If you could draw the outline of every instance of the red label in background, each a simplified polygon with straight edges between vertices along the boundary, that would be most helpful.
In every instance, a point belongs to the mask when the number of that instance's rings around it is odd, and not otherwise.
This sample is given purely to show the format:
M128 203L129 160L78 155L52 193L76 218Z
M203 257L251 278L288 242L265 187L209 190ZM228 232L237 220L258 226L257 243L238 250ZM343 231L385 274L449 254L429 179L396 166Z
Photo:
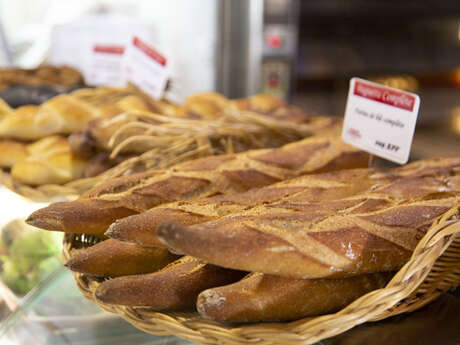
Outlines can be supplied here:
M125 48L124 46L106 45L95 45L93 48L94 53L95 52L102 53L114 54L121 55L124 53Z
M166 58L154 49L145 43L137 37L133 37L133 45L140 49L141 50L150 57L159 63L160 65L165 66L167 61Z
M415 102L415 97L402 92L362 82L363 81L356 81L354 90L354 94L362 97L386 104L402 109L410 111L413 111Z

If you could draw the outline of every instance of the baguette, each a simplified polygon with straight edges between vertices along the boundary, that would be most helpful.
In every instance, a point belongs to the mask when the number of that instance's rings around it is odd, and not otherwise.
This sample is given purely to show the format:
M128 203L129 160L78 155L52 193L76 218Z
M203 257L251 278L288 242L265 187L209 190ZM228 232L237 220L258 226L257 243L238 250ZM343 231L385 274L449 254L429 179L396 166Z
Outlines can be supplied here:
M131 243L122 242L111 239L107 239L88 248L78 250L65 264L66 267L73 271L95 276L108 277L116 277L130 275L149 273L157 271L178 258L165 249L161 248L147 248Z
M145 173L114 179L101 184L83 195L81 199L72 202L52 204L33 213L27 220L29 224L49 230L72 232L81 232L102 235L107 229L107 224L94 218L98 213L98 204L107 217L113 221L131 214L140 213L160 204L222 194L247 191L252 188L265 186L291 177L319 172L367 166L368 154L343 143L339 137L330 136L308 138L298 142L286 145L278 149L253 150L238 154L213 156L182 163L164 171L150 171ZM118 213L120 209L124 209L123 215ZM97 226L94 221L103 227ZM93 208L87 208L91 204Z
M204 263L191 257L186 256L179 259L157 272L149 274L120 277L106 281L100 284L95 293L96 298L105 303L130 306L138 306L149 307L157 311L189 310L195 307L197 297L200 292L209 288L232 283L242 278L247 273L225 269Z
M231 214L246 211L259 205L277 202L316 202L344 198L366 190L379 183L389 182L396 177L383 175L377 177L373 176L378 174L377 170L371 169L348 169L327 173L303 176L281 182L261 188L256 188L240 193L232 193L210 197L177 202L159 206L142 213L119 219L112 223L105 234L106 236L123 241L134 242L144 246L154 246L165 247L156 235L156 229L161 223L173 221L183 225L192 225L218 219Z
M271 203L298 203L330 201L348 197L400 178L431 176L441 175L456 167L460 167L460 159L446 159L441 162L437 159L429 159L409 164L400 168L383 170L371 169L355 169L343 170L320 174L303 176L258 189L252 189L243 193L234 193L161 205L143 213L119 219L111 225L105 235L119 240L133 242L146 246L165 246L157 239L156 230L161 223L173 221L183 225L192 225L218 219L230 214L243 212L260 205Z
M212 288L201 292L197 299L197 310L202 317L221 322L237 322L286 321L334 312L339 310L366 293L385 286L392 276L393 272L384 272L339 279L293 279L255 273L250 274L242 280L229 285Z
M330 277L344 277L358 274L394 270L402 266L424 233L435 220L460 201L460 178L458 167L448 174L435 177L404 178L346 199L316 203L278 203L260 206L244 212L197 225L183 226L176 223L165 223L157 229L157 236L175 252L194 256L207 262L225 267L302 279Z

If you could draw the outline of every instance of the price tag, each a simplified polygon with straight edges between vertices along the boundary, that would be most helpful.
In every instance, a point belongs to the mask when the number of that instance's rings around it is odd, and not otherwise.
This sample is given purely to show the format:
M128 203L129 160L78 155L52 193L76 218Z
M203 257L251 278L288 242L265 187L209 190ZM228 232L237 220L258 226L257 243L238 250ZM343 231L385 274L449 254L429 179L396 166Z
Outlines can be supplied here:
M122 70L123 72L123 77L125 82L131 82L145 92L154 98L158 99L162 97L168 78L167 59L149 44L135 36L127 47L125 53Z
M122 75L123 50L132 40L134 36L150 39L151 29L139 19L114 13L83 15L73 22L55 26L52 31L49 59L50 64L73 66L83 73L86 84L94 86L100 85L115 86L124 86Z
M418 95L382 85L358 78L351 78L342 134L343 140L348 143L378 156L403 165L408 161L420 103L420 99Z
M125 47L122 45L111 45L95 44L93 47L91 56L87 82L92 85L122 86L123 82L121 76L121 66Z

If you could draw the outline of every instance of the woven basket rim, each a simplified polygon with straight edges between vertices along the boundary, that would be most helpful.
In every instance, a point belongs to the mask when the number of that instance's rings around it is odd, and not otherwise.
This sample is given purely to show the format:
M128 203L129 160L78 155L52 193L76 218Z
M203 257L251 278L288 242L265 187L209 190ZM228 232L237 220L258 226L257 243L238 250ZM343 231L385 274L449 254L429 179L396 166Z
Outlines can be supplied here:
M95 298L94 293L100 283L97 279L73 272L77 286L86 298L96 303L105 310L118 314L136 327L148 333L159 335L175 335L198 344L214 344L219 341L231 344L271 344L276 343L309 345L341 333L353 327L368 321L376 321L395 315L416 310L432 301L444 292L460 285L460 203L443 215L438 221L434 222L416 247L410 259L396 274L386 287L371 292L358 299L337 313L307 318L289 322L276 322L238 325L224 324L204 319L196 313L165 313L152 311L145 308L106 304ZM68 259L76 235L68 234L64 237L63 260Z

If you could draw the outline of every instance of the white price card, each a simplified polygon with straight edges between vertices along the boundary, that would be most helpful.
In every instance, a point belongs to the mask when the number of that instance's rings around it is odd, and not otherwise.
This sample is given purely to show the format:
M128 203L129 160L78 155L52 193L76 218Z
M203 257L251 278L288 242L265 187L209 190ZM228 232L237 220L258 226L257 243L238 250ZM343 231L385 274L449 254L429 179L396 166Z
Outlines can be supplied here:
M382 85L358 78L351 78L342 133L343 140L370 153L400 164L404 164L408 161L420 103L420 99L418 95Z
M117 45L95 44L92 48L88 74L87 75L87 82L92 85L119 86L123 86L123 82L121 76L121 67L125 47L122 45Z
M156 99L160 99L161 98L167 83L168 78L167 59L150 44L136 36L135 36L127 47L125 51L122 68L124 81L133 83L143 91Z

